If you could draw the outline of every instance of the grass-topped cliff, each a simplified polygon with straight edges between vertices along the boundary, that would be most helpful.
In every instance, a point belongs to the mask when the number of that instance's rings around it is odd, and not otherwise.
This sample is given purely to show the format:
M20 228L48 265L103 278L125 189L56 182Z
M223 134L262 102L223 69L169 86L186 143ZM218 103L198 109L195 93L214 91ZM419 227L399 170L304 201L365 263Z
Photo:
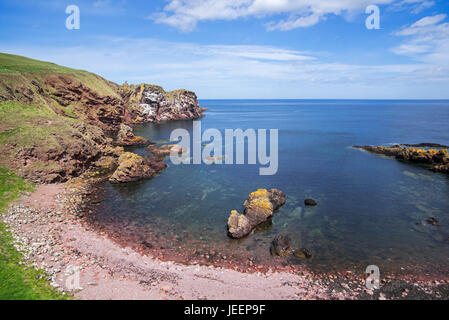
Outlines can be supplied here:
M195 94L186 90L167 92L159 86L146 84L120 86L93 73L61 66L51 63L14 55L0 53L0 215L6 210L10 202L18 197L22 191L33 191L33 185L24 179L39 183L64 182L89 170L101 171L113 168L124 148L114 147L113 136L122 123L129 124L143 122L195 118L202 116ZM7 231L5 224L0 222L0 299L59 299L65 297L51 288L41 272L24 266L20 262L22 258L13 245L12 235Z
M116 157L121 152L113 147L111 138L122 123L135 123L175 119L196 118L202 115L194 93L186 90L167 92L161 87L149 84L120 86L97 75L86 71L74 69L15 55L0 53L0 166L10 169L20 176L36 182L48 183L65 181L71 177L77 176L105 157Z

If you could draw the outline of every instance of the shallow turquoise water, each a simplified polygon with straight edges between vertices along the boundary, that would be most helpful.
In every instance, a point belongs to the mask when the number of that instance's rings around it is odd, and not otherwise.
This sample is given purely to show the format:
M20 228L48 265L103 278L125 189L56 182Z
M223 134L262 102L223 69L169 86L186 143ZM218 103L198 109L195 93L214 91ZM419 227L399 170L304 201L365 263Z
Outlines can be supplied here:
M363 269L370 264L378 265L383 270L397 270L411 266L416 272L445 273L449 268L449 177L431 172L424 167L400 162L353 149L352 145L433 142L448 145L449 101L312 101L290 100L233 101L203 100L199 104L210 109L201 121L203 130L211 128L224 129L248 128L279 129L279 170L275 176L259 176L259 165L171 165L168 159L169 168L154 179L119 186L105 183L99 194L106 199L96 206L95 214L89 216L90 222L131 246L146 240L159 250L162 246L165 254L181 254L186 262L204 259L241 263L270 264L303 264L316 269L331 270L353 268ZM242 205L249 193L259 188L279 188L287 194L287 203L275 215L271 222L262 226L253 234L242 240L230 240L226 234L226 221L232 209L242 210ZM309 248L314 254L311 260L293 260L281 261L269 255L270 241L278 234L289 234L297 246ZM192 121L179 121L157 125L147 124L136 127L135 133L155 141L168 139L172 130L176 128L192 129ZM429 226L421 220L433 216L440 221L441 227ZM302 203L307 196L318 201L318 207L306 208ZM138 154L147 155L145 149L134 149Z

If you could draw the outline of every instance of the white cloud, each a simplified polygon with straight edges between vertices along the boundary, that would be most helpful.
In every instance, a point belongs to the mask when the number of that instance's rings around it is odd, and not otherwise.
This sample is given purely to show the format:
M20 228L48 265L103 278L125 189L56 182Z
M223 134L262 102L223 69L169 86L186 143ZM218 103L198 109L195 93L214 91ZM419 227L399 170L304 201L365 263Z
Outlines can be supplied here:
M98 0L93 3L94 8L95 7L102 7L110 5L110 0Z
M425 17L419 20L411 25L404 28L400 31L395 33L397 34L395 35L403 36L407 36L416 34L421 33L425 33L434 31L434 29L435 25L442 21L446 18L446 14L440 14L438 15Z
M435 2L432 0L403 0L395 2L390 6L390 9L395 10L401 10L408 9L414 14L418 14L424 10L429 8L435 5Z
M415 10L421 10L434 4L428 0L373 0L170 0L168 4L163 11L151 16L156 22L170 25L183 31L191 31L196 27L197 23L202 21L223 20L234 20L239 18L252 17L261 18L276 15L286 15L287 18L276 21L272 21L266 25L268 30L280 30L284 31L302 27L308 27L316 24L330 15L352 14L356 12L364 13L364 9L369 5L392 5L396 4L397 8L411 5L415 6Z
M394 34L396 35L408 38L405 42L392 49L394 53L411 57L418 61L420 61L438 66L449 66L449 23L444 21L447 17L445 13L432 16L428 16L421 19L410 25L406 26Z
M148 39L108 38L94 38L82 46L53 48L44 46L6 47L0 43L0 51L19 54L97 73L113 81L120 83L126 80L131 83L149 82L159 84L170 90L180 88L195 90L200 98L402 98L427 98L436 97L427 92L423 94L420 90L430 86L429 90L449 84L449 69L425 63L368 65L343 63L332 61L318 53L304 52L271 46L231 45L202 45L191 43L179 43Z

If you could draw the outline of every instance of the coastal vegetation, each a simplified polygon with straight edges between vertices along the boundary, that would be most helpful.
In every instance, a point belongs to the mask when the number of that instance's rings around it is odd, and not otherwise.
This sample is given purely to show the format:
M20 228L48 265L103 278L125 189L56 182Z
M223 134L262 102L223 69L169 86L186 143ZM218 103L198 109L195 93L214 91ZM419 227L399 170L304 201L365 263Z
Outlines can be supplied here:
M143 84L121 86L92 73L15 55L0 53L0 214L4 213L12 201L17 199L24 192L31 192L34 188L32 183L45 183L66 182L89 171L95 172L109 170L111 174L120 163L119 158L123 151L122 145L147 144L148 140L132 135L132 129L124 124L181 119L198 118L203 115L195 94L186 90L167 92L159 86ZM50 286L44 272L28 267L22 261L22 254L15 248L13 236L4 224L0 222L0 299L58 299L66 297ZM117 175L122 174L118 180L132 181L151 176L167 166L164 162L157 160L150 161L129 153ZM116 135L121 125L125 133L116 140ZM144 107L150 104L153 112L146 115ZM133 158L132 167L125 167Z
M127 125L125 134L115 139L121 125L168 120L198 118L203 115L195 94L186 90L167 92L161 87L148 84L130 85L126 83L121 86L92 73L15 55L0 53L0 151L0 165L33 182L44 183L64 182L89 170L95 170L104 163L116 162L122 151L115 145L132 145L149 143L146 139L134 136Z
M5 224L0 222L0 300L9 299L24 299L28 300L35 299L67 299L64 295L57 291L49 285L43 272L27 266L23 263L21 254L15 249L13 237L7 229ZM0 216L6 210L10 202L18 198L22 192L30 192L34 190L34 185L17 176L9 170L0 167Z

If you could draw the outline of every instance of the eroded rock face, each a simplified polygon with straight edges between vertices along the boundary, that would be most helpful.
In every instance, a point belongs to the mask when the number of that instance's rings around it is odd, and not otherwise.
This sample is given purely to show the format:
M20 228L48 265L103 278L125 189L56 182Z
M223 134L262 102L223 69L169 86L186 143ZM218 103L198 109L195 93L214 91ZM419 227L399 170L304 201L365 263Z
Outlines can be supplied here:
M240 214L235 210L232 211L228 221L228 234L233 238L241 238L248 235L256 226L272 217L274 211L284 204L285 204L285 195L282 191L275 189L268 191L265 189L259 189L258 191L252 192L244 203L244 214Z
M123 93L131 121L139 123L142 122L158 122L171 120L196 119L203 116L203 109L199 106L195 92L181 89L176 91L166 92L162 87L148 84L142 84L135 86L123 86Z
M150 144L150 141L147 139L139 136L135 136L131 127L127 125L121 123L120 127L115 144L121 146L142 146Z
M412 147L408 148L397 145L392 147L376 146L354 146L354 148L362 149L368 151L372 153L380 154L394 157L398 160L419 163L427 164L431 166L430 170L437 172L445 173L449 173L449 158L448 149L423 149Z
M8 167L16 170L18 175L36 183L48 183L65 182L72 178L77 177L87 170L97 167L101 159L105 158L110 159L113 165L123 150L119 147L115 148L111 145L111 140L105 137L103 131L99 128L81 123L65 124L63 125L58 122L59 130L58 134L51 134L50 138L46 139L45 143L36 143L29 146L18 147L12 144L4 144L1 149L14 155L9 162Z
M0 123L0 133L16 133L0 145L0 165L12 170L21 176L37 183L45 183L64 182L98 165L102 170L113 169L117 164L117 156L114 146L145 145L149 142L144 138L134 136L128 124L172 120L201 118L203 109L199 105L195 93L185 90L166 92L163 88L149 84L120 86L97 75L83 71L67 69L67 72L21 73L2 74L0 78L0 102L12 102L38 110L32 119L10 123ZM34 126L42 132L35 142L26 141L26 135L17 134L21 125ZM118 141L115 145L111 137L118 134Z
M119 164L117 169L109 179L110 183L121 183L130 182L152 177L159 171L165 168L166 164L162 162L152 161L147 160L140 156L136 154L129 152L124 152L119 158L118 162Z

